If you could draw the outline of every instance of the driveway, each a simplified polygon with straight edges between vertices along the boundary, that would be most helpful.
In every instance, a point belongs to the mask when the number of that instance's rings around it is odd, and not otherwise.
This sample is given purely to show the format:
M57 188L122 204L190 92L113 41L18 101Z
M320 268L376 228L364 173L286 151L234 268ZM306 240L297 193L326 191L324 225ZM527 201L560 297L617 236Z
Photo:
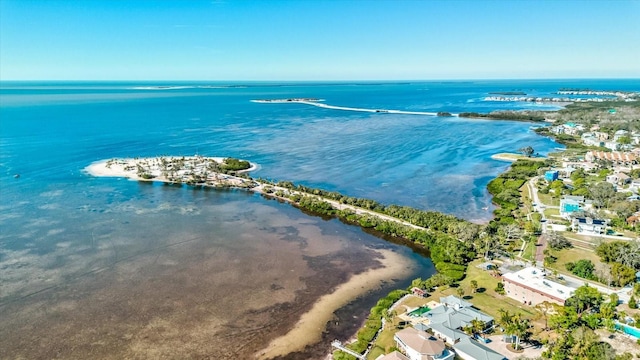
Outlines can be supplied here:
M525 350L521 353L515 353L507 349L508 344L503 341L503 335L494 335L489 337L491 341L485 344L488 347L504 356L508 359L517 359L521 357L534 358L540 357L543 351L542 347L535 348L528 344L521 343Z

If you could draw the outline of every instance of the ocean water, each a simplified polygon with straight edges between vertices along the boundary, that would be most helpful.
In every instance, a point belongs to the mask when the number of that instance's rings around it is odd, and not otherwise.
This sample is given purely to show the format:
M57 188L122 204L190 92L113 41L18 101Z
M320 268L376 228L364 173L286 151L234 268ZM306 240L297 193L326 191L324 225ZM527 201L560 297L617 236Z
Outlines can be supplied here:
M338 111L297 104L257 104L249 100L300 97L322 98L330 105L416 111L489 111L495 109L555 108L528 103L487 102L482 100L492 91L523 91L535 96L549 96L561 87L623 90L640 89L637 80L552 81L422 82L410 83L100 83L86 82L0 83L0 318L0 358L22 356L36 359L52 349L62 357L133 357L157 353L164 357L207 356L205 343L222 350L225 358L245 356L261 349L276 334L285 333L313 301L350 277L377 265L375 249L388 249L401 254L412 267L402 279L390 279L386 287L345 307L321 344L290 358L313 358L326 351L326 342L351 333L379 294L434 272L429 259L405 246L387 242L338 221L309 216L289 206L240 191L206 191L88 176L82 169L93 161L109 158L177 155L233 156L260 164L252 176L291 181L375 200L450 213L477 222L489 221L493 207L485 185L509 165L489 158L493 154L530 146L543 155L559 145L532 132L529 123ZM247 341L239 348L228 346L228 336L241 336ZM178 344L198 344L197 349L186 349Z

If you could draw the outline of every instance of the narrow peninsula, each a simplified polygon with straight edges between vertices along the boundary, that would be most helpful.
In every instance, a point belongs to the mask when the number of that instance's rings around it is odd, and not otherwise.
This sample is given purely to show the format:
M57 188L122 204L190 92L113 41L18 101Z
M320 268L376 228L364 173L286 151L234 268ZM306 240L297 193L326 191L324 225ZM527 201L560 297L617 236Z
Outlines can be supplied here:
M274 104L293 103L304 104L328 109L348 111L361 112L373 113L396 114L413 115L432 116L434 117L441 116L439 112L406 111L402 110L382 109L356 108L352 107L337 106L321 103L324 99L308 98L290 98L288 99L264 99L252 100L252 102L259 103L276 103ZM451 116L455 117L459 115L447 113L447 116Z

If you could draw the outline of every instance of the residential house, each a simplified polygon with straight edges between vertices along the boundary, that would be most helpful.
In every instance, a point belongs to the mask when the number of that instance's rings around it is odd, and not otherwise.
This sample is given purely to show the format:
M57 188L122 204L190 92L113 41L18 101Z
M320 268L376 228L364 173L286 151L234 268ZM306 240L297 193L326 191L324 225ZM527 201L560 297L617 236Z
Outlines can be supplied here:
M518 301L529 305L534 306L545 301L556 303L563 306L566 301L576 289L547 279L545 271L534 267L528 267L519 271L502 275L504 287L507 296Z
M622 138L628 136L629 136L629 132L625 130L619 130L614 133L613 140L617 142L618 141Z
M446 306L451 307L455 309L467 308L473 306L473 304L453 295L451 295L444 297L440 297L440 303Z
M594 170L598 168L598 165L591 162L585 161L563 161L562 164L563 167L568 173L564 176L569 177L571 173L577 169L582 169L587 172L593 171Z
M640 179L632 179L630 183L629 190L632 191L638 192L640 189Z
M411 328L405 328L394 335L397 346L411 360L454 360L455 354L447 349L444 342L438 339L426 332Z
M471 339L471 338L467 338L452 346L454 350L459 357L464 360L507 360L507 358L484 345L477 341Z
M565 132L565 128L563 125L559 125L557 126L553 126L549 128L550 132L554 133L555 134L564 134Z
M561 198L560 203L559 209L561 217L568 220L575 214L582 213L584 210L582 206L580 205L584 203L584 196L574 196L566 195Z
M590 132L582 134L581 139L584 145L588 146L603 147L604 145L604 141L602 140L593 133Z
M586 129L585 128L582 124L576 124L572 122L568 122L563 125L562 124L563 129L563 133L570 135L577 135Z
M613 151L618 151L622 149L621 144L620 144L616 141L606 141L608 142L604 142L604 147Z
M631 178L626 174L622 172L621 172L606 176L606 181L614 185L625 185L631 182Z
M545 178L548 182L551 182L558 179L559 173L557 170L548 170L550 171L546 171L544 176Z
M392 351L394 352L385 355L381 355L376 358L376 360L410 360L408 357L401 353L397 351Z
M454 296L448 296L440 299L442 305L434 308L425 314L429 322L429 326L436 336L444 340L449 344L453 344L463 338L469 336L460 330L470 325L474 319L484 322L485 329L490 328L493 324L494 318L472 307L472 304Z
M588 217L579 217L572 219L572 230L577 232L578 234L587 235L601 235L606 233L607 224L606 220L599 219L595 219Z
M626 221L629 226L634 226L640 223L640 216L637 214L633 214L626 219Z
M444 341L448 344L453 345L461 339L469 337L469 335L462 331L457 329L452 328L448 326L444 323L430 323L429 327L434 334L436 336Z
M601 141L604 141L609 139L609 134L608 134L605 132L600 132L595 131L591 133L594 135L593 136Z

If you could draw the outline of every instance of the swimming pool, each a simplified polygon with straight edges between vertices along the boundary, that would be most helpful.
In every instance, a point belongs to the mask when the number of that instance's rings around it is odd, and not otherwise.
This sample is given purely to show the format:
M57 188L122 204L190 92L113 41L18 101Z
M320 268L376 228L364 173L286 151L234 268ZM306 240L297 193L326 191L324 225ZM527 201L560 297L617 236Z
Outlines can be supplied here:
M419 317L428 312L431 310L429 307L425 306L412 311L409 313L407 314L411 317Z
M640 329L627 325L620 323L616 323L615 326L616 329L621 331L638 339L640 339Z

